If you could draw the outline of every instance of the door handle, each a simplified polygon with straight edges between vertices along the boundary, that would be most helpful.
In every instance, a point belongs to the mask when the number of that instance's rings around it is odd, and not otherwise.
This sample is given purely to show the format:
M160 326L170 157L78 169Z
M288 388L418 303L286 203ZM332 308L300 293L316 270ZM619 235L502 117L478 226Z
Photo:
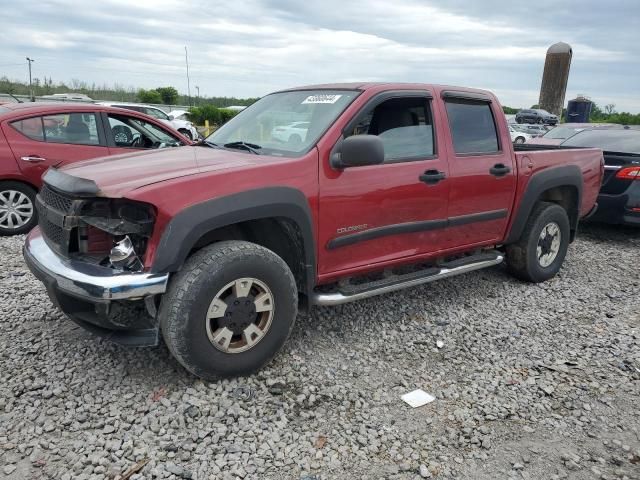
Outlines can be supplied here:
M437 183L446 178L445 173L437 170L428 170L419 176L419 180L429 185L433 185Z
M501 163L499 163L490 168L490 173L493 175L497 177L501 177L506 175L511 172L511 168Z
M27 162L34 163L38 163L46 161L46 159L38 156L32 155L28 155L30 156L25 156L21 157L21 160Z

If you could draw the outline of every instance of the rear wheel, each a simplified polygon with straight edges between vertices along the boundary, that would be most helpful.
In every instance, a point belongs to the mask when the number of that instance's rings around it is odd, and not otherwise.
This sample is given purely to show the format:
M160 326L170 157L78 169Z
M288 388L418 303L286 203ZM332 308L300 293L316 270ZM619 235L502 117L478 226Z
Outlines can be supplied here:
M224 241L204 248L192 255L173 279L161 303L159 315L163 337L173 355L189 372L206 379L249 374L267 364L284 344L293 326L297 313L297 288L293 275L285 262L273 252L258 245L242 241Z
M25 184L18 182L6 181L8 182L0 182L0 236L6 236L26 233L32 229L37 223L37 216L35 208L35 203L36 191L31 187Z
M525 143L525 138L521 136L517 136L514 142L514 143L518 144L522 144Z
M516 277L526 281L538 283L551 278L560 270L568 249L570 234L570 227L567 212L559 205L540 201L534 208L528 220L524 230L518 242L507 246L507 259L509 271Z

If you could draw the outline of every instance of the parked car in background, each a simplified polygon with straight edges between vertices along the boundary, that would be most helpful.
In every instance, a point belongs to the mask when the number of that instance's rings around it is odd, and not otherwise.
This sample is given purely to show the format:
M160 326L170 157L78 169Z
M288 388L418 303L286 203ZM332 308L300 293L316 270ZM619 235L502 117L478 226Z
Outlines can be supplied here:
M190 112L186 110L173 110L168 113L169 120L175 120L190 121Z
M533 138L530 134L517 130L509 124L508 126L511 138L511 141L515 144L522 144L529 141Z
M125 153L134 150L155 149L164 147L184 145L191 143L187 138L158 120L137 112L93 104L67 103L29 103L9 103L0 107L0 235L20 234L28 231L38 222L35 207L36 191L41 188L43 173L50 167L59 167L82 160ZM153 178L153 168L150 164L149 177Z
M591 220L614 224L622 224L640 227L640 130L619 128L620 129L599 129L585 130L576 134L564 141L561 145L568 147L594 147L604 150L605 172L599 196L597 200L598 208Z
M542 109L524 109L517 112L516 117L516 123L522 123L539 124L556 125L558 122L558 117Z
M40 98L46 99L57 100L82 101L91 102L92 98L84 94L80 93L75 93L72 92L68 93L59 93L41 96Z
M97 334L130 345L153 345L163 336L172 354L187 370L205 379L248 374L268 363L286 342L300 305L338 305L496 265L506 259L510 273L523 280L539 283L556 275L577 232L578 220L593 210L602 177L602 150L596 149L521 151L511 143L500 103L490 91L422 84L356 84L299 87L266 95L195 146L95 161L47 171L39 198L46 216L26 239L24 253L29 269L44 282L56 305L74 321ZM283 142L272 129L285 117L309 119L304 140Z
M584 130L605 129L620 129L624 126L616 124L602 124L580 123L570 123L558 125L541 136L533 139L528 143L546 145L560 145L563 141Z
M310 121L296 121L298 122L293 122L286 125L278 126L273 129L273 137L283 142L292 142L299 143L305 140L310 125Z
M191 121L182 119L172 118L160 108L148 105L140 104L132 104L113 102L98 102L102 105L115 107L140 112L151 116L159 120L177 130L182 134L192 140L197 140L199 135L195 127Z
M533 138L543 136L550 128L543 125L533 124L517 124L515 125L511 125L515 130L527 133L533 137Z

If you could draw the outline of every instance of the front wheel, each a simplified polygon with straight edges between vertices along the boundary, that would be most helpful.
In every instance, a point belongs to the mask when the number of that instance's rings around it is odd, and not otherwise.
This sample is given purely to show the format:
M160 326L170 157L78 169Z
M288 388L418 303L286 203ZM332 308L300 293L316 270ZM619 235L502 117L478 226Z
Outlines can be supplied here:
M522 280L537 283L550 279L557 274L561 267L567 252L570 236L570 228L568 216L566 210L559 205L540 201L534 208L528 220L520 239L515 243L507 246L507 259L509 271L516 277Z
M525 138L520 136L518 138L517 136L514 142L516 144L524 144L525 142Z
M298 297L296 284L292 272L284 261L272 251L252 243L241 241L224 241L203 248L191 256L172 280L160 306L159 317L164 340L175 358L191 373L209 380L252 373L267 364L281 348L290 334L296 318Z

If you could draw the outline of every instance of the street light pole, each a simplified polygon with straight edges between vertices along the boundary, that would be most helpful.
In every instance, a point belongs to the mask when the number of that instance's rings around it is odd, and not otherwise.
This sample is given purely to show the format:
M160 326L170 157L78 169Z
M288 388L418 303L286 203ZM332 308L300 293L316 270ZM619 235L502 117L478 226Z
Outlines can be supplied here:
M36 61L28 57L26 57L27 63L28 61L29 79L29 84L31 101L35 103L35 101L32 84L32 74L31 63Z
M200 95L199 90L199 86L196 85L195 87L197 91L197 95L196 104L200 103L199 102Z
M185 46L185 54L186 70L187 76L188 90L189 106L191 106L191 98L190 87L189 70L188 57L187 46Z

